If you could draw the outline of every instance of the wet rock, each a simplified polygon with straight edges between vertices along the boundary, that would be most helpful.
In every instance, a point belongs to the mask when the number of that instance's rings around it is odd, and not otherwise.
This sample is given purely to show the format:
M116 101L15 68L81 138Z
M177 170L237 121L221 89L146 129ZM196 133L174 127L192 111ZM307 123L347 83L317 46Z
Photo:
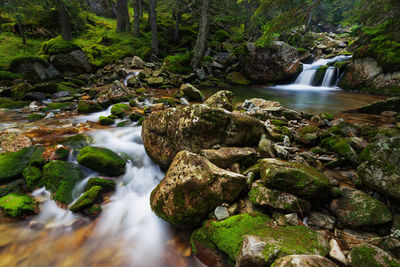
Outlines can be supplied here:
M136 56L134 56L131 62L130 67L137 69L144 69L146 67L145 63L140 57Z
M105 125L105 126L114 124L115 123L115 119L114 116L110 116L106 117L104 116L100 116L99 118L99 122L101 125Z
M333 151L340 155L347 163L357 166L360 162L360 160L357 153L353 148L351 145L351 140L347 138L342 138L338 136L332 136L322 140L322 145L327 148L328 148Z
M273 266L276 267L310 267L308 266L317 267L337 267L337 265L328 259L324 257L317 255L291 255L280 258L274 262Z
M225 219L229 217L230 215L230 214L227 208L225 207L223 207L219 206L215 209L214 214L216 218L216 219L220 221Z
M54 193L54 199L62 203L66 203L67 204L71 203L73 199L72 192L76 183L83 179L83 174L77 164L61 161L52 161L43 166L43 183L47 189Z
M277 159L263 159L260 163L260 173L263 183L270 188L284 191L306 199L325 199L330 197L330 187L328 178L315 169L309 166Z
M37 204L31 197L26 195L8 194L0 199L0 208L2 208L5 212L7 214L13 217L18 217L29 214L33 214L34 213L36 208L37 208Z
M229 256L231 260L236 261L236 266L268 266L277 258L293 254L318 254L324 256L328 254L329 248L327 243L320 234L304 226L273 227L268 225L271 220L268 216L258 213L231 216L226 220L219 222L210 220L205 222L202 228L195 231L203 233L203 239L200 243L208 242L215 246Z
M377 141L369 145L361 154L361 158L366 161L358 167L358 175L366 186L396 201L400 201L400 167L399 169L400 161L400 137L393 137L381 141Z
M358 110L358 111L362 113L375 114L380 114L383 112L387 111L400 112L400 97L393 97L385 100L374 103L363 107Z
M92 137L89 136L84 134L78 134L76 135L64 138L60 143L72 149L79 149L87 146L93 143L93 141Z
M108 95L112 103L118 103L126 101L128 101L130 97L130 94L128 89L124 84L117 80L118 81L114 81L110 89L109 90Z
M186 84L182 84L180 89L184 94L184 95L188 97L189 100L197 102L203 102L205 98L205 97L201 92L201 91L196 88L192 85L188 83Z
M24 168L28 165L31 156L34 150L33 146L32 147L24 148L16 152L8 152L0 154L0 184L4 184L15 180L21 177L22 172Z
M26 136L22 134L18 133L7 133L0 135L0 146L4 151L11 152L15 152L20 150L24 148L31 147L32 143L30 139Z
M263 135L258 145L258 147L257 149L260 154L262 158L275 158L276 156L274 145L274 144L271 140L267 139L265 135Z
M315 145L318 142L320 134L319 132L319 128L314 126L304 126L306 127L302 127L296 130L295 137L296 141L297 141L303 144L311 146Z
M309 215L309 219L312 224L318 227L325 229L333 230L336 222L336 218L333 216L320 212L310 212Z
M331 239L329 243L330 247L330 249L329 256L334 259L346 265L348 264L347 258L346 257L342 251L338 243L335 239Z
M92 69L83 51L79 50L75 50L66 54L60 54L54 55L50 57L50 62L58 69L64 72L68 71L76 73L86 73L91 71Z
M103 190L103 192L110 192L115 191L116 186L116 182L112 180L96 177L89 179L85 188L86 188L86 191L95 186L100 186Z
M102 108L97 102L90 100L79 100L78 102L78 106L77 110L79 113L86 114L101 111L102 109Z
M387 267L396 266L400 266L400 262L386 252L379 248L371 245L366 244L362 244L355 247L351 250L348 256L349 265L353 267L366 266L378 266Z
M181 99L180 97L180 102L181 104L186 106L190 105L190 102L186 99L182 97Z
M235 162L239 163L246 167L254 164L256 160L257 154L256 150L252 148L228 147L224 147L219 149L209 149L201 150L200 154L207 158L211 162L221 168L227 168L231 166Z
M124 159L117 154L111 150L104 148L98 147L88 146L81 149L77 158L78 163L81 165L91 169L110 176L117 176L121 175L125 173L125 169L126 163Z
M165 220L179 227L188 228L197 226L212 211L218 206L224 203L233 203L245 187L246 181L244 176L218 168L204 157L185 151L181 151L176 156L168 170L165 177L153 191L151 195L151 207L156 214Z
M68 208L73 212L77 212L82 211L91 207L95 204L97 204L101 203L102 199L102 191L103 191L102 187L98 186L93 186L88 190Z
M150 77L147 81L148 85L151 86L159 86L164 84L164 78L162 77L155 77L154 76Z
M297 213L290 213L292 214L288 214L284 215L285 220L287 224L294 226L299 225L300 220Z
M383 203L361 191L347 187L341 187L342 194L342 198L338 199L332 201L330 207L332 211L344 225L347 225L353 227L357 227L368 226L386 223L392 220L392 214L388 207Z
M285 147L280 145L274 144L274 149L276 153L277 157L282 158L280 159L285 159L285 160L289 158L289 153L285 148Z
M142 136L147 154L158 163L163 165L167 165L171 162L178 151L185 150L196 152L200 152L200 150L210 148L218 144L225 146L251 146L257 144L261 135L265 132L265 126L258 120L241 114L229 113L222 109L212 108L202 105L192 105L192 106L173 109L169 109L156 113L151 114L143 121ZM252 128L252 132L247 130Z
M351 229L345 229L343 230L337 230L338 236L341 241L344 242L347 247L352 248L360 244L367 243L371 243L375 240L379 240L379 235L375 233L367 232L359 230Z
M247 44L247 54L240 59L245 75L250 79L257 82L273 82L282 80L291 77L300 71L301 63L296 49L285 43L275 41L265 48L259 48L253 43Z
M120 118L124 118L128 114L131 109L131 107L127 104L121 103L117 103L119 104L115 104L111 109L111 111L112 115L116 116Z
M231 111L233 110L233 106L232 102L233 98L233 93L229 91L224 90L216 93L207 99L204 103L206 105L211 108L221 108Z
M248 85L251 83L242 73L238 72L232 72L228 74L226 78L229 83L233 85Z
M306 201L299 198L291 194L270 189L265 187L259 182L252 183L251 189L249 193L249 198L251 202L255 204L263 207L269 209L278 210L286 213L301 212L307 212L310 208L310 204Z

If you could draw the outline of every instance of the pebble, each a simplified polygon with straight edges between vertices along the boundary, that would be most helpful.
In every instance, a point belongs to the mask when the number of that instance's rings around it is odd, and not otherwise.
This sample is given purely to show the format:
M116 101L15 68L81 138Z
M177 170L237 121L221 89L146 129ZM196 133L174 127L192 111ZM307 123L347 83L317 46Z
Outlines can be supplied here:
M349 264L346 257L342 251L338 243L335 239L331 239L329 243L330 247L330 249L329 256L345 265Z
M219 206L215 209L214 214L216 217L216 219L220 221L226 219L230 216L228 209L225 207Z
M296 213L291 213L293 214L288 214L284 215L285 218L287 223L294 226L298 225L300 220L299 219L298 214Z

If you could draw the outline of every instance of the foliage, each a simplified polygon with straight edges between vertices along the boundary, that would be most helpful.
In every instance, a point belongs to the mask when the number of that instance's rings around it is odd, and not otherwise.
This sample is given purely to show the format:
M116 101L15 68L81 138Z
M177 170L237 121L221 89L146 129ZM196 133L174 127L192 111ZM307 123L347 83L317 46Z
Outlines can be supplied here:
M70 41L65 41L62 37L61 35L57 36L57 37L43 43L41 47L40 52L42 54L52 55L57 54L63 54L68 53L75 50L81 50L79 46Z
M187 73L191 71L190 63L193 56L193 52L189 52L191 53L182 54L178 54L171 56L166 57L164 61L167 69L172 72L176 73L183 74Z

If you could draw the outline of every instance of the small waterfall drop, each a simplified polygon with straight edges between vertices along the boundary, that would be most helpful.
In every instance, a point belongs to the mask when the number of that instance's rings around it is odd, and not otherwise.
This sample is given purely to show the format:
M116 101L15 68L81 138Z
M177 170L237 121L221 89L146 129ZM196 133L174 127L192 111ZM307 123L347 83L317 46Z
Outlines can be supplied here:
M333 67L330 67L326 70L325 75L321 86L324 87L331 87L333 83L333 80L337 78L337 75L335 75L337 72L337 68ZM337 82L336 81L334 84L335 88L337 84Z

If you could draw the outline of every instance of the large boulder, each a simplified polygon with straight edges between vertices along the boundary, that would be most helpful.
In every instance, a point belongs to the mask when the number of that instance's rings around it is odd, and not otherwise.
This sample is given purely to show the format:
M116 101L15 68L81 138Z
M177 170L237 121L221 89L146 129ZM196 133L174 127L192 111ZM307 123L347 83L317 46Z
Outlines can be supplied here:
M26 195L8 194L0 199L0 208L4 209L5 213L13 217L16 217L34 213L34 212L37 207L37 203L32 198L32 197Z
M377 247L367 244L362 244L353 248L348 256L349 266L353 267L366 266L374 266L391 267L400 266L400 262L391 255L383 250Z
M181 151L176 156L168 170L165 177L151 194L151 206L153 211L160 217L176 226L184 228L191 228L200 224L208 215L212 211L218 206L224 203L233 203L245 187L246 183L246 178L242 175L221 169L213 164L204 157L192 153L187 151Z
M385 204L361 191L347 187L342 187L341 190L342 195L340 199L336 199L332 201L330 207L332 211L344 225L347 225L351 227L358 227L376 225L386 223L392 221L392 214L389 208Z
M27 147L29 148L24 148L16 152L7 152L0 155L0 185L13 181L17 179L22 178L22 172L24 168L28 165L31 156L34 150L34 147Z
M22 58L17 58L13 60L10 64L10 68L13 72L22 74L23 75L31 80L38 80L36 81L54 79L60 75L59 71L52 66L48 64L48 62L38 57L20 57Z
M324 199L329 198L331 189L328 178L326 176L310 166L292 162L270 158L272 159L263 159L260 163L260 174L263 182L267 187L291 193L306 199Z
M241 64L244 74L250 79L260 83L280 81L291 77L298 73L301 68L301 63L296 49L285 43L276 41L272 43L265 48L258 47L253 43L247 44L246 51L241 59Z
M232 92L225 90L221 90L223 91L219 91L208 98L208 99L203 103L209 107L214 108L222 108L232 112L233 109L233 105L232 101L234 96Z
M91 71L92 69L83 51L79 50L75 50L68 53L52 55L50 58L50 62L58 69L62 71L68 71L76 73L87 73Z
M219 222L210 220L203 223L203 227L194 231L192 235L192 241L193 251L196 251L197 245L213 246L227 254L231 260L236 261L236 266L268 266L272 264L276 258L294 254L307 254L325 256L329 253L329 246L322 236L317 232L304 226L290 226L286 227L270 226L270 218L263 214L255 213L253 214L244 214L232 216L225 220Z
M191 106L173 109L169 109L149 115L143 122L142 135L145 148L148 155L157 162L162 165L167 166L178 152L182 150L186 150L194 152L200 152L200 150L210 148L215 145L232 146L256 146L262 134L265 133L265 127L262 122L257 119L238 113L230 113L223 109L215 108L211 108L205 105L193 105Z
M400 112L400 97L393 97L385 100L374 103L360 108L360 109L357 110L362 113L373 114L380 114L385 111L391 111Z
M256 160L257 155L257 151L253 148L229 147L224 147L219 149L205 149L201 151L201 155L205 156L209 160L214 164L221 168L226 168L230 167L234 163L239 163L246 167L254 164Z
M317 255L291 255L280 258L273 263L272 267L311 267L309 266L316 267L335 267L339 266L337 265L328 259L324 257Z
M394 137L372 143L361 153L361 157L364 161L358 168L358 175L366 186L390 198L395 201L400 202L400 137Z
M397 89L400 85L400 72L389 73L385 73L379 65L377 61L371 58L359 58L354 60L347 66L345 74L341 81L340 80L339 86L344 89L355 90L363 90L371 92L389 93L396 93Z
M106 175L113 176L118 176L124 174L125 172L126 161L116 153L109 149L105 148L90 146L88 146L81 149L77 158L78 163L86 167Z

